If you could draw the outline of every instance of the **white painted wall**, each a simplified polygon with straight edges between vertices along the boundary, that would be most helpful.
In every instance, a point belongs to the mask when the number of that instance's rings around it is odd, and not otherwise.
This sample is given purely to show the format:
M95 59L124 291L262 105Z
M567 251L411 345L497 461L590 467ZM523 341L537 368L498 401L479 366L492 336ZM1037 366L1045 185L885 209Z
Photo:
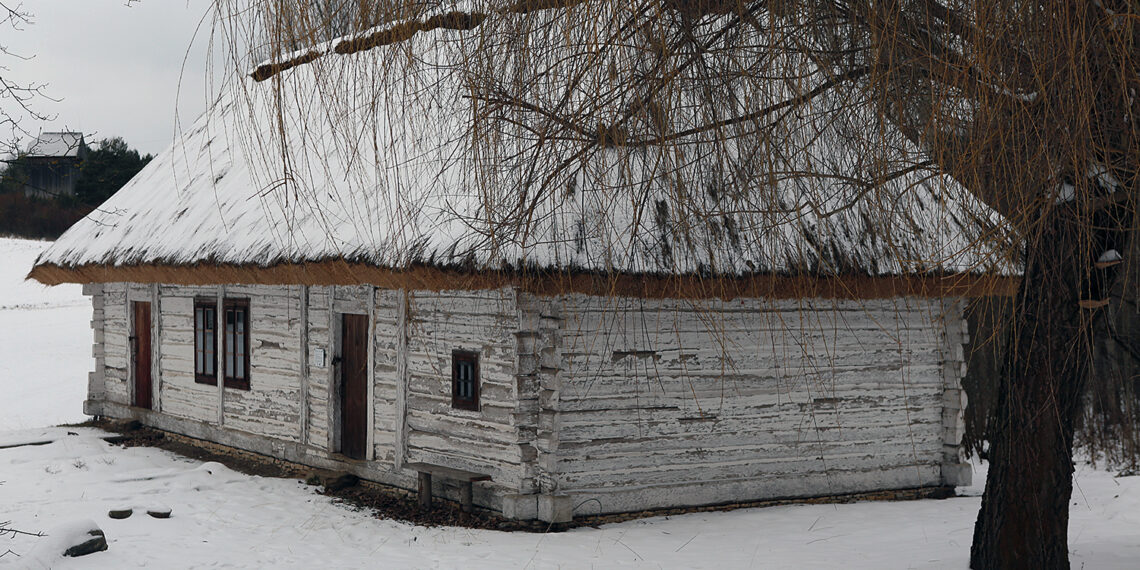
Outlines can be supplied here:
M411 486L414 474L398 468L405 462L425 462L489 474L494 481L477 485L476 502L498 508L504 495L569 495L579 514L937 485L954 480L961 426L961 305L937 299L898 299L862 301L654 300L573 295L538 297L508 289L467 292L394 291L363 287L241 286L203 287L106 284L92 288L98 370L92 375L91 397L119 411L130 405L127 308L131 299L157 299L158 414L146 417L177 419L168 427L316 465L338 465L383 482ZM222 389L193 382L193 299L219 297L250 298L251 390ZM348 464L335 454L336 399L334 366L340 313L371 315L371 460ZM451 351L457 349L480 353L481 409L476 412L451 409Z
M771 301L752 299L698 301L623 299L568 295L547 302L546 312L562 316L556 340L558 371L544 380L548 393L542 404L554 421L554 436L545 442L544 475L549 492L574 495L579 513L623 511L680 504L702 504L784 497L824 495L941 484L943 462L943 407L947 363L957 358L948 353L943 301L930 299Z
M519 326L514 290L509 289L466 292L411 292L408 299L407 418L408 462L424 461L493 475L494 486L518 490L521 458L517 444L518 435L512 419L517 400L515 388L517 363L515 334ZM451 407L451 368L452 350L476 351L480 356L480 411L457 410Z

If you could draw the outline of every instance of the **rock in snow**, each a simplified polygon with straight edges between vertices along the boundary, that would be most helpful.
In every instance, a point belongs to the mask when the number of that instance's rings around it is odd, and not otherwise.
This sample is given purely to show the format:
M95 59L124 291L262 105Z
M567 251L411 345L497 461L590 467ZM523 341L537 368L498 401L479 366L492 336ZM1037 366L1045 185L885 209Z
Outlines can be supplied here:
M144 511L153 518L166 519L171 516L172 510L169 506L162 504L154 504L147 507L124 507L112 509L108 511L108 516L113 519L124 519L129 518L133 514L135 510L140 510Z
M147 514L153 518L166 519L171 516L172 510L169 506L163 505L152 505L146 508Z
M77 543L65 550L63 556L74 557L82 556L98 552L108 550L108 545L103 531L97 527L87 531L85 535L79 535L75 537ZM77 541L84 540L81 542Z
M107 550L108 544L103 530L93 521L89 519L78 519L71 522L60 525L46 532L43 539L30 554L27 561L30 568L40 567L45 568L52 568L61 557L79 557Z

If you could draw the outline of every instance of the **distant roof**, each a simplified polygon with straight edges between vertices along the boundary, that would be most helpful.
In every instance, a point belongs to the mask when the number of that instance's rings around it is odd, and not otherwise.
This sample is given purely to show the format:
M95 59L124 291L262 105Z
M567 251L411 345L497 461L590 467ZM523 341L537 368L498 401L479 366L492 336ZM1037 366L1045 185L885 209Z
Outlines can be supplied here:
M84 145L83 134L78 132L44 132L30 145L26 156L33 157L79 157L80 150Z

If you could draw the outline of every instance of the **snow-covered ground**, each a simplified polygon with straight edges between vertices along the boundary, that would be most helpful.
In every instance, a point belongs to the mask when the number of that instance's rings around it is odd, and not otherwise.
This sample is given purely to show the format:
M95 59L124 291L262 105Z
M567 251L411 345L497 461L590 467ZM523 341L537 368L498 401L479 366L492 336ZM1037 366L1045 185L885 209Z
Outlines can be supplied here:
M82 296L79 284L49 287L24 279L39 252L46 248L49 242L0 238L0 431L82 421L82 403L85 396L87 372L93 368L90 300Z
M507 533L446 527L430 528L383 520L335 504L298 481L245 476L215 463L199 463L152 448L118 448L99 439L100 432L91 429L35 427L79 419L90 358L89 308L78 287L46 288L21 282L42 243L0 239L0 519L15 528L59 534L81 527L88 518L103 528L110 549L81 558L61 558L55 540L24 536L0 537L0 554L9 549L17 553L0 557L0 567L111 568L666 568L965 568L985 467L979 465L968 497L941 500L837 505L800 505L654 518L554 534ZM1117 478L1101 470L1080 466L1071 510L1070 549L1074 568L1140 568L1140 477ZM108 509L133 506L135 514L125 520L109 519ZM173 513L170 519L149 518L143 510L168 506ZM15 443L53 441L47 445L6 447Z

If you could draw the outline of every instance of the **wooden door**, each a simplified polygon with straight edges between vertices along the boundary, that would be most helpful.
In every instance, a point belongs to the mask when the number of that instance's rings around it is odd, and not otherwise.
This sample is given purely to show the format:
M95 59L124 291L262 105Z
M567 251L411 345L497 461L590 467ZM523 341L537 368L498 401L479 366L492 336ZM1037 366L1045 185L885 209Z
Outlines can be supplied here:
M367 369L368 320L365 315L344 314L342 318L340 375L341 433L340 450L343 455L356 459L365 459L367 444Z
M132 338L133 351L134 393L133 404L137 407L150 409L152 400L152 379L151 375L152 367L151 318L151 306L149 302L134 302L132 305L134 334Z

